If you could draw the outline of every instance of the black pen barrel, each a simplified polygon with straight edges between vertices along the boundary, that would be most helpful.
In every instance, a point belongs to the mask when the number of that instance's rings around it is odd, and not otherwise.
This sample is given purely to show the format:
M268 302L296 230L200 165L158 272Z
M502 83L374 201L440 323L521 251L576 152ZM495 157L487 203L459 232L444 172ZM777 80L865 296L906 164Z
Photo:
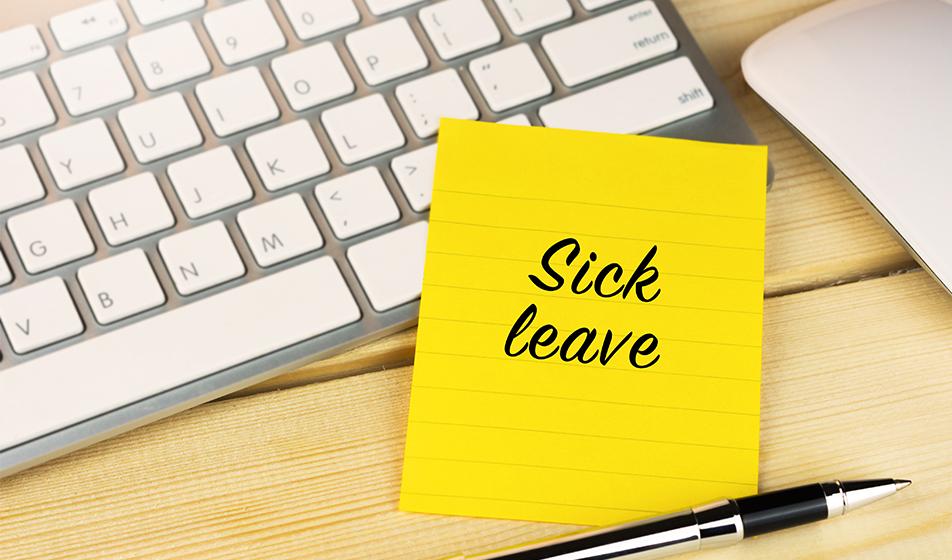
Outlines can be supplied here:
M826 519L829 515L827 500L828 493L824 488L824 483L815 483L736 499L743 524L745 538Z

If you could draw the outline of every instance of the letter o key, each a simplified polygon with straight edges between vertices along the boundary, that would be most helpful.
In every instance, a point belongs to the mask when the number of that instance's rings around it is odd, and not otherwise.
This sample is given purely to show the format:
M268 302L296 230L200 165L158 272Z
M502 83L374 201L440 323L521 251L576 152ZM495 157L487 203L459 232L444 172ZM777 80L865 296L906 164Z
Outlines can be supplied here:
M311 91L311 87L308 81L301 79L294 82L293 86L296 92L302 95L306 95Z

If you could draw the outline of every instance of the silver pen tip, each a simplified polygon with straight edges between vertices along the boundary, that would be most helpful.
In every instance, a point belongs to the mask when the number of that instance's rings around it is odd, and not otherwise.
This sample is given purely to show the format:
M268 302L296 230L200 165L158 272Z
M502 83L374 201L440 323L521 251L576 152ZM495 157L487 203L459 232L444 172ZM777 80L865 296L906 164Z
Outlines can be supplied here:
M846 481L839 483L843 493L844 513L848 512L877 501L895 493L909 485L912 481L887 478L888 479L877 479Z

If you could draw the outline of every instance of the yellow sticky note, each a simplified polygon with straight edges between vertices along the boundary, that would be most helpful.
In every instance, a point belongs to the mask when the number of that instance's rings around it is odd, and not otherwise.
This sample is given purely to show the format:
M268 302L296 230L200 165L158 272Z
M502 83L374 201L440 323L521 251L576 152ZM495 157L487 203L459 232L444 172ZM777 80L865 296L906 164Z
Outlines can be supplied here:
M584 524L604 524L665 512L715 499L753 493L757 490L766 172L766 148L446 120L441 125L426 257L400 504L402 510Z

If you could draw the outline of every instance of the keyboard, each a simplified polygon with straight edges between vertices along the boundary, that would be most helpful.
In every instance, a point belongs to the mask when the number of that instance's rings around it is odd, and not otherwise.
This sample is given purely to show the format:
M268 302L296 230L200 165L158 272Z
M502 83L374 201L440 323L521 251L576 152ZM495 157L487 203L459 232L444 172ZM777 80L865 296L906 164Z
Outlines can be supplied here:
M7 6L0 24L0 114L0 475L4 475L416 323L439 118L444 116L520 125L637 133L737 143L756 141L672 5L667 0L240 0L105 0L89 3L55 0Z

